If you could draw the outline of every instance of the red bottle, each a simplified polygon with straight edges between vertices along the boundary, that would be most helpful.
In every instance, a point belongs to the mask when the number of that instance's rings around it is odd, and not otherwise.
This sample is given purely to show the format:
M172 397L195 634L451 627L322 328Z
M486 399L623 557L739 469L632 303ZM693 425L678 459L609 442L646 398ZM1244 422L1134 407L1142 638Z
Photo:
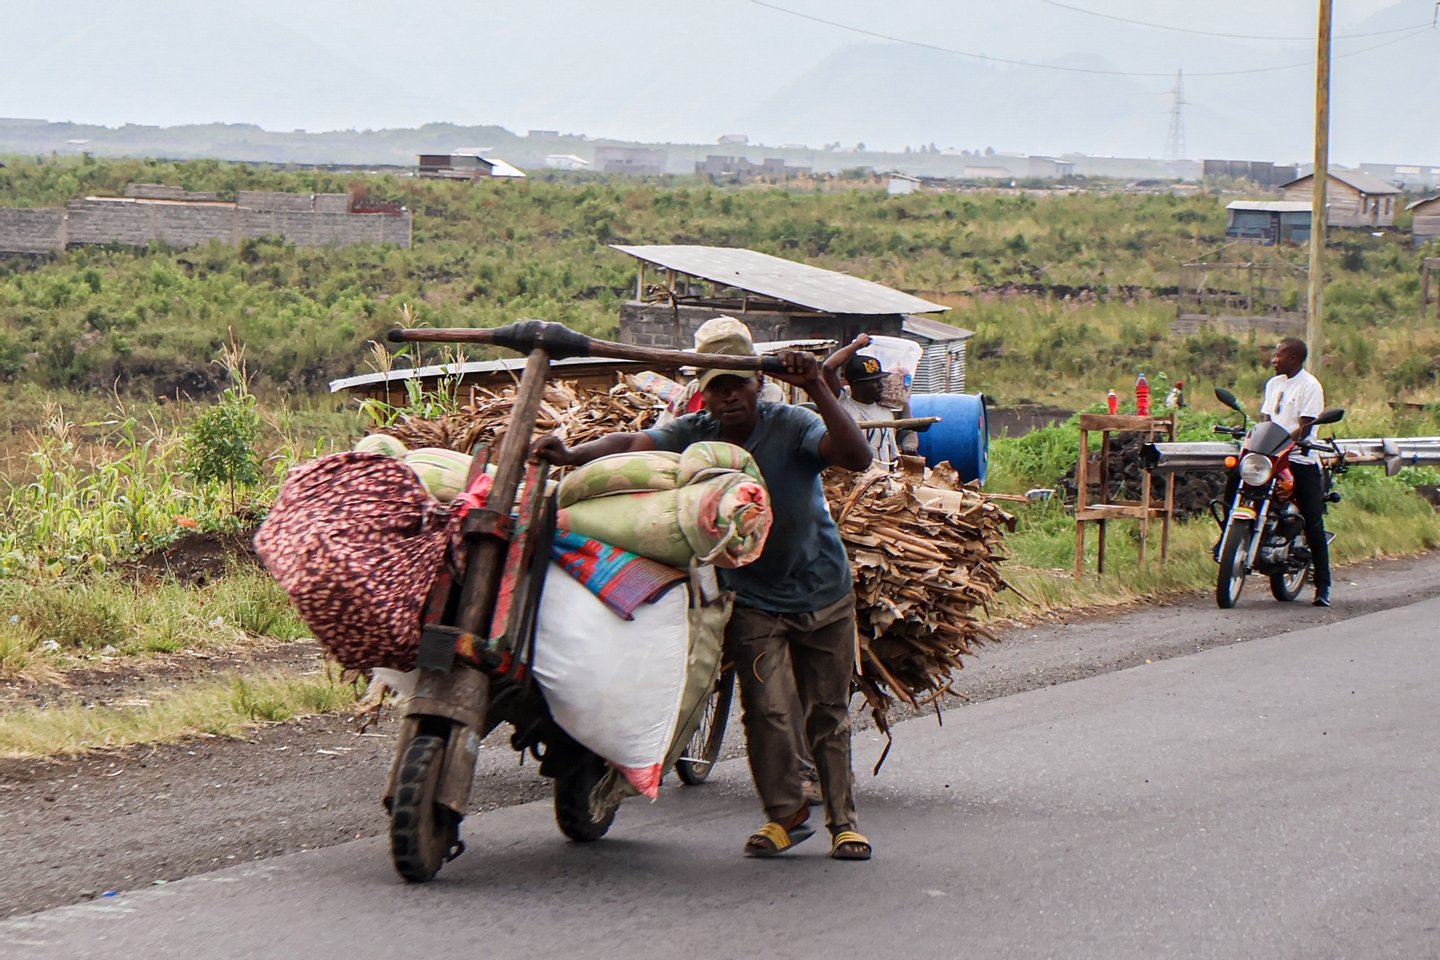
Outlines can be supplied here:
M1108 413L1111 415L1116 415L1118 408L1118 398L1114 390L1109 390L1106 398Z
M1136 411L1138 416L1150 416L1149 385L1142 371L1138 377L1135 385Z

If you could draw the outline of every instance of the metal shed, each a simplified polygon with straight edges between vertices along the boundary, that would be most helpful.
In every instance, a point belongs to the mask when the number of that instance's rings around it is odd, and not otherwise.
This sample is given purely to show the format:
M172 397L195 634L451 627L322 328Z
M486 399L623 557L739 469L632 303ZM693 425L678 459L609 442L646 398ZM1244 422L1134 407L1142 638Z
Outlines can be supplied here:
M964 342L972 333L919 315L945 312L948 307L863 279L743 248L682 245L618 246L614 248L640 260L635 298L622 306L619 339L627 343L682 349L692 346L694 330L706 320L719 315L734 315L748 324L757 340L829 339L843 344L862 332L908 338L920 343L927 353L922 361L926 373L919 392L959 391L964 385Z
M1263 201L1237 200L1227 205L1228 218L1226 237L1234 239L1256 240L1271 245L1278 243L1299 244L1308 242L1311 230L1312 206L1307 201Z

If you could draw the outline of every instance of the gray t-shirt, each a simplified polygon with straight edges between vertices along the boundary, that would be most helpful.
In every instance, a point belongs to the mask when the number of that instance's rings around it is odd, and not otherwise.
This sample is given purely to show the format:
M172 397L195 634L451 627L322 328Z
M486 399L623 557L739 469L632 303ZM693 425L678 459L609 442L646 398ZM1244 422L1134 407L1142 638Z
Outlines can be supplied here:
M742 446L753 456L768 488L774 520L761 558L743 568L718 570L722 583L736 593L739 604L776 613L800 613L818 611L838 602L853 590L849 561L823 495L820 473L827 466L818 449L826 430L823 420L814 412L789 405L760 402L757 408L758 424ZM680 452L695 442L720 439L720 423L705 411L644 431L661 450Z

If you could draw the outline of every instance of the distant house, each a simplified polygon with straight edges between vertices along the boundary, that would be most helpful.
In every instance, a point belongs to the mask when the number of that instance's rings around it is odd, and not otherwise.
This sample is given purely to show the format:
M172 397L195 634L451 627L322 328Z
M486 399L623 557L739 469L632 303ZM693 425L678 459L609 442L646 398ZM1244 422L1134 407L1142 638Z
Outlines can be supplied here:
M1410 203L1406 208L1412 215L1412 237L1416 247L1432 240L1440 239L1440 194Z
M747 145L749 141L748 135L744 134L725 134L718 138L717 143L723 145Z
M1381 180L1395 184L1406 190L1426 190L1440 186L1440 166L1421 164L1401 164L1361 163L1359 168L1361 172Z
M1326 193L1327 227L1393 227L1400 190L1390 184L1360 172L1351 170L1331 170L1328 177ZM1303 201L1308 204L1312 201L1314 177L1312 173L1281 185L1282 199L1289 201Z
M1238 160L1203 160L1202 175L1207 178L1218 178L1244 180L1249 180L1264 188L1271 188L1294 180L1298 174L1298 169L1293 165L1278 165L1271 162Z
M547 168L552 169L571 171L587 170L591 168L590 162L576 155L570 154L568 155L550 155L546 156L544 163Z
M906 195L914 192L920 187L920 181L916 178L892 172L887 178L886 189L888 195Z
M979 165L971 165L967 164L964 169L964 177L971 179L1009 179L1014 175L1006 168L1001 166Z
M613 145L596 145L594 167L602 172L623 173L634 175L659 175L665 172L668 156L665 150L656 148Z
M526 176L524 172L503 160L471 151L460 151L444 155L422 154L418 156L418 175L425 178L476 180L481 179L522 179Z
M1266 245L1285 244L1299 244L1308 242L1311 230L1312 207L1309 201L1261 201L1239 200L1227 205L1228 219L1226 231L1226 238L1254 240Z
M1063 179L1073 176L1075 167L1073 162L1050 157L1036 156L1029 156L1026 161L1026 177L1036 179Z

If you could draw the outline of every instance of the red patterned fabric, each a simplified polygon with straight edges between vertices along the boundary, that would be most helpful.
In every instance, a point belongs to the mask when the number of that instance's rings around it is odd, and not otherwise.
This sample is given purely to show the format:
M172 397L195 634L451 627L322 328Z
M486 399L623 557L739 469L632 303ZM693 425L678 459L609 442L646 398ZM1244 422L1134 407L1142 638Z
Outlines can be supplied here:
M349 452L323 457L290 471L268 517L255 536L256 551L270 573L283 586L321 645L345 668L385 667L404 670L413 668L420 637L422 611L427 596L441 569L458 518L430 496L413 470L400 461L380 454Z

